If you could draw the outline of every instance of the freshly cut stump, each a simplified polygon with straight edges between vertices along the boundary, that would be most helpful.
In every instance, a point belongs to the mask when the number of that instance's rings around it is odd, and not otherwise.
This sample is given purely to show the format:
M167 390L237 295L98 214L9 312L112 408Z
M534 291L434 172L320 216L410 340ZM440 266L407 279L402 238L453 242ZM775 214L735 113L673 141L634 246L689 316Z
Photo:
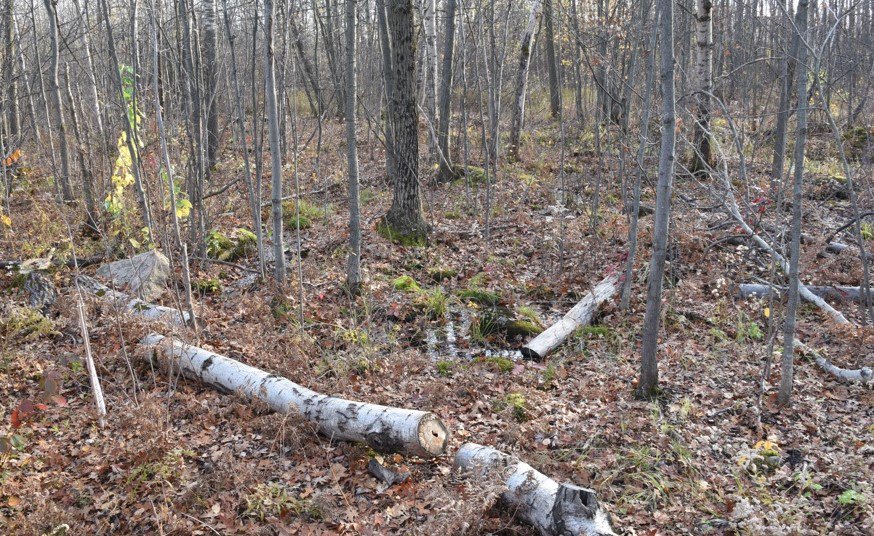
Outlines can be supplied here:
M169 307L149 303L112 289L87 276L81 275L75 278L79 286L98 297L110 300L115 306L125 309L132 315L152 320L161 320L178 325L186 325L189 319L188 313Z
M508 489L501 494L501 500L516 511L523 519L531 524L544 536L599 536L614 535L609 522L609 516L599 505L594 491L568 483L560 484L516 458L493 448L472 443L465 443L455 456L455 467L472 473L470 478L493 478L498 474Z
M191 346L181 341L151 333L142 340L140 344L154 349L153 355L162 358L163 364L173 370L180 370L185 377L198 380L224 393L238 392L267 404L272 410L282 413L298 412L308 420L316 424L322 434L332 439L365 443L379 452L431 457L443 454L448 443L448 431L443 422L430 412L403 409L342 399L321 394L301 386L289 380L204 349Z
M577 329L590 323L595 313L600 305L614 296L618 289L619 273L609 275L604 279L560 320L541 333L522 348L521 353L526 359L540 360L544 358L567 339Z

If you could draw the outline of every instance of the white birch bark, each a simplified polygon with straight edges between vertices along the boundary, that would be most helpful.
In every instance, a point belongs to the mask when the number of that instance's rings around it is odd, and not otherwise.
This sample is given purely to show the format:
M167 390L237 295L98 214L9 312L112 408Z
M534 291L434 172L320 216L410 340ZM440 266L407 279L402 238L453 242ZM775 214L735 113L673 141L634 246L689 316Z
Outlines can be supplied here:
M380 452L394 452L425 457L439 456L445 451L448 441L448 431L443 422L430 412L396 408L347 400L321 394L301 386L287 379L261 370L221 355L155 334L149 334L140 343L154 349L156 355L166 360L168 366L178 370L186 377L199 380L223 392L239 392L250 398L261 400L275 411L282 413L298 412L307 419L317 424L322 434L332 439L361 442Z
M509 156L514 159L518 159L521 132L524 127L524 117L531 52L534 45L535 33L541 14L541 0L534 0L531 9L527 25L521 40L519 66L516 83L510 137Z
M499 472L503 477L507 490L501 494L501 500L516 511L525 521L532 524L543 536L585 536L614 535L609 522L609 516L599 505L593 490L566 483L560 484L516 458L493 448L472 443L466 443L458 451L455 458L455 467L471 472L476 476L489 478L491 472Z
M124 309L132 315L151 320L159 320L182 326L188 322L189 315L174 308L152 304L118 291L113 290L89 277L81 275L76 278L77 283L84 289L98 297L108 299L116 306Z
M105 425L105 418L107 413L105 403L102 387L96 369L90 344L90 339L85 316L83 304L80 296L77 301L77 306L80 330L82 335L85 354L85 359L98 416L98 422L102 429Z
M824 298L829 298L841 301L847 301L858 302L862 301L862 292L860 287L842 286L807 286L808 290L815 295ZM776 287L771 285L742 283L738 287L738 294L740 298L757 297L766 297L770 296L772 292L784 293L788 290L784 287Z
M619 279L619 274L611 274L604 279L560 320L541 333L521 349L523 356L529 359L543 359L569 337L576 329L589 323L600 305L611 298L617 291L617 286Z

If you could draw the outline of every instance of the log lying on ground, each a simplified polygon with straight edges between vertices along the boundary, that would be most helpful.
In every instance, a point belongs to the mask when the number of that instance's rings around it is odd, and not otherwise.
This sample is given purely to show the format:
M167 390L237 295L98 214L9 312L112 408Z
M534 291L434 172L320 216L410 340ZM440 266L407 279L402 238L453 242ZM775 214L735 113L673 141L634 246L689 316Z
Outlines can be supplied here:
M840 379L847 381L867 383L874 379L874 372L871 368L865 367L858 369L844 369L832 364L824 357L815 350L800 341L796 338L794 342L795 347L812 356L817 364L825 371Z
M522 348L521 353L525 358L539 360L544 358L557 347L579 327L587 325L592 319L599 306L605 301L611 299L618 289L619 273L609 275L604 279L560 320L541 333Z
M182 312L177 309L149 303L121 292L113 290L93 279L83 275L79 275L76 280L80 287L99 297L108 299L118 307L126 309L130 314L151 320L161 320L179 325L187 324L189 317L188 312Z
M248 397L261 400L273 410L282 413L299 412L302 416L316 424L324 435L332 439L352 441L365 443L377 451L387 453L399 452L404 454L428 457L442 455L448 443L448 431L443 422L430 412L402 409L346 400L321 394L296 384L285 378L271 374L227 357L156 334L150 334L141 341L143 345L154 349L153 355L160 357L165 365L181 372L186 377L198 380L222 392L239 392Z
M862 293L860 287L840 286L812 286L808 285L807 289L814 294L822 298L828 298L844 302L850 301L854 302L858 302L862 301ZM768 297L772 291L776 290L780 293L788 292L786 288L761 284L750 284L744 283L739 285L738 290L738 296L742 298L746 298L754 296L759 297Z
M472 477L488 478L498 474L502 476L507 489L500 497L503 502L516 510L523 519L533 525L543 536L584 536L615 535L610 526L608 515L599 505L594 491L571 484L560 484L516 458L492 448L472 443L465 443L455 456L455 467L472 472Z

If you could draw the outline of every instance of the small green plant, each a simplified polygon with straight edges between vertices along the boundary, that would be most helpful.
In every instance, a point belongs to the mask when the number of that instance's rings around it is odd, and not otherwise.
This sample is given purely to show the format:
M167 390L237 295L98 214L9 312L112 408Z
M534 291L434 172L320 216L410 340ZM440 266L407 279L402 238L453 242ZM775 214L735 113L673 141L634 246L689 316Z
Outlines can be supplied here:
M736 334L736 341L741 343L756 340L760 340L764 338L764 334L757 323L747 318L745 313L741 312L738 319Z
M485 342L487 338L499 331L500 327L495 317L487 312L472 317L470 329L470 336L472 341L480 344Z
M508 405L512 410L515 419L520 422L523 422L527 420L527 403L525 397L520 393L511 393L506 396L506 401Z
M360 203L364 206L368 205L378 197L376 191L370 188L363 188L360 192L359 197L360 195Z
M200 279L192 281L192 286L194 290L204 294L219 293L222 289L222 283L216 278L210 278L206 279Z
M420 293L422 290L419 284L411 277L407 275L403 275L396 278L392 281L392 286L395 290L412 293Z
M715 327L711 327L709 331L710 335L720 342L724 342L724 341L728 340L728 336L724 331L720 329Z
M557 370L554 363L549 363L542 373L542 381L544 389L551 389L557 376Z
M542 320L538 312L533 308L529 306L522 305L516 308L517 313L522 317L528 320L532 323L542 328L543 324Z
M871 224L866 222L861 224L861 234L862 238L866 240L870 240L874 239L874 226Z
M581 328L581 334L585 336L589 336L599 338L605 338L611 335L612 331L609 327L601 325L589 325Z
M451 376L454 363L450 361L445 360L441 360L436 363L436 367L437 371L440 376L447 377Z
M311 500L297 498L291 495L284 484L272 482L265 484L258 484L253 491L244 497L245 506L243 516L249 518L263 521L271 517L281 518L287 515L306 516L315 519L322 519L322 514L319 508L313 504Z
M847 507L854 507L859 505L864 502L864 495L857 491L853 489L847 489L839 495L838 500L841 505Z
M424 293L424 300L428 316L433 319L439 319L445 317L447 310L447 297L441 288L434 288Z
M283 202L283 222L287 228L295 229L297 225L301 229L306 229L312 226L313 222L327 217L331 212L331 206L320 206L302 199L296 204L294 199Z
M343 341L351 345L365 347L369 346L370 342L369 336L366 330L359 328L346 328L339 326L337 327L335 334Z
M468 288L458 292L458 297L464 300L476 303L483 306L494 306L498 304L501 298L500 294L491 291L475 288Z
M512 371L515 365L513 361L509 359L501 357L490 357L485 359L485 361L493 366L503 373L508 373Z

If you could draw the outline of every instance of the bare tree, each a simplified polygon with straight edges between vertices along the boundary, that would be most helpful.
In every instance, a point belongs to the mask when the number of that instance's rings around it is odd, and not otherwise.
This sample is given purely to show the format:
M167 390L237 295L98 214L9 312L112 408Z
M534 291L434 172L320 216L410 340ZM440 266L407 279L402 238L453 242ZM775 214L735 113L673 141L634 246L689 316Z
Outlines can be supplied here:
M451 99L453 75L453 62L454 56L457 0L447 0L446 15L446 25L441 82L440 86L438 120L438 142L439 160L438 181L446 181L458 176L453 167L450 152L449 136L451 108Z
M524 119L531 51L534 45L535 32L541 15L541 0L533 0L527 25L523 33L520 46L519 65L514 93L514 106L512 112L512 120L508 156L512 159L519 159L519 147L521 132L524 126Z
M675 157L676 119L674 74L675 70L674 53L673 0L659 0L658 4L660 12L659 17L662 106L661 146L659 160L658 179L656 187L656 202L652 252L649 269L647 291L647 300L643 326L642 343L641 375L638 387L638 396L651 397L658 393L658 363L657 359L662 293L669 230L671 207L671 194Z
M53 111L53 118L58 131L60 162L61 166L59 172L59 178L64 201L69 203L74 200L70 176L68 148L66 137L66 125L59 81L59 68L60 56L56 0L43 0L49 19L49 33L51 41L51 74L49 80Z
M794 169L791 238L790 242L788 280L789 284L788 299L785 315L781 381L778 393L778 404L785 405L790 402L793 384L793 375L794 345L796 325L796 316L799 300L799 266L803 193L804 163L808 115L808 102L807 45L800 45L798 49L796 64L796 92L798 103L796 114L796 134L794 154ZM795 29L801 42L806 40L808 21L808 0L799 0L795 18Z
M275 14L273 0L264 0L265 55L265 100L268 125L272 175L272 195L271 199L273 226L274 258L274 276L277 282L281 286L285 285L286 275L286 268L284 254L282 192L283 191L282 176L282 161L276 91L274 41L273 29Z
M356 0L346 0L345 12L346 16L345 36L346 40L346 78L347 82L346 101L346 138L347 144L349 215L350 251L347 261L347 286L350 292L357 293L361 283L360 263L361 249L361 239L359 197L359 177L357 148L356 117L356 101L357 95L356 72Z
M712 21L712 0L696 0L696 49L695 72L696 82L695 105L695 121L693 139L693 152L690 170L694 173L704 172L712 166L712 154L710 134L710 95L712 91L713 54Z

